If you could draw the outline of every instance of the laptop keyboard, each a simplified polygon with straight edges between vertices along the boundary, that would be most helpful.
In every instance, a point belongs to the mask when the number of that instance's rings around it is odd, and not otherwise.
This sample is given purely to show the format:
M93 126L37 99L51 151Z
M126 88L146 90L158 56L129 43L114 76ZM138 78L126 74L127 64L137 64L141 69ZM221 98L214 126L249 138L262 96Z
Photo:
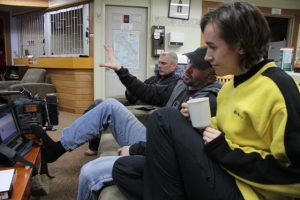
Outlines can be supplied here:
M23 140L23 139L24 138L20 137L12 143L10 145L11 148L15 150L17 150L17 149L21 144L22 146Z

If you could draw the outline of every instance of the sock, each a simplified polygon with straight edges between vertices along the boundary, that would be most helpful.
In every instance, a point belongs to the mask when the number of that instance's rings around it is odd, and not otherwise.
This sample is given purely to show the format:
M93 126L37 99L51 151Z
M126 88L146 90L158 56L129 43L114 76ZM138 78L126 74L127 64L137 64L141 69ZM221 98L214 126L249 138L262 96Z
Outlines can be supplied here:
M44 155L47 162L47 163L51 163L55 161L62 155L66 152L65 148L62 145L60 141L56 142L51 139L47 134L45 130L41 129L43 128L37 125L31 125L31 127L30 127L32 131L38 138L42 140L42 145L43 155Z

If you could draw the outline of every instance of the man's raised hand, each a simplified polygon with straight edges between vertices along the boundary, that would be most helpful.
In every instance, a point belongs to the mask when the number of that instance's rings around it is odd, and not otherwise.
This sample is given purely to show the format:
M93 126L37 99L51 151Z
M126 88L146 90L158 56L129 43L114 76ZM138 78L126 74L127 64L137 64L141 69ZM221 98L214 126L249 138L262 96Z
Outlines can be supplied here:
M106 63L100 64L100 67L103 67L111 69L117 71L121 68L121 66L117 61L114 54L113 49L110 45L104 45L105 53L106 51L107 59L108 59Z

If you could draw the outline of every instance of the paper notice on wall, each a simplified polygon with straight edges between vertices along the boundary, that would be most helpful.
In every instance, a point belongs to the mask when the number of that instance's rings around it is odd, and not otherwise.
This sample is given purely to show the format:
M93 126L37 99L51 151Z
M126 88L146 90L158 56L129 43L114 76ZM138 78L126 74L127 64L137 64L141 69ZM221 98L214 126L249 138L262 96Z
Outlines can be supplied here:
M113 47L116 58L119 63L123 66L127 68L138 68L139 66L139 32L135 31L123 31L115 30L117 31L113 31Z
M133 24L131 23L122 23L121 26L121 30L130 30L130 32L133 28Z

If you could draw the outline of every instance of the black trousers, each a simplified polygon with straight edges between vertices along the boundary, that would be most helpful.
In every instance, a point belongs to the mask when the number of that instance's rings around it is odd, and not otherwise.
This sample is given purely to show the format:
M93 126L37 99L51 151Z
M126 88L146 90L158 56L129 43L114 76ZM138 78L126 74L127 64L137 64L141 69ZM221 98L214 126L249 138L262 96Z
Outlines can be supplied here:
M115 183L128 200L139 200L143 199L143 168L145 161L145 157L141 155L134 155L132 156L128 156L119 158L115 163L113 168L112 175L114 183Z
M162 108L152 114L147 123L147 142L146 155L144 161L144 166L140 163L141 168L144 168L143 173L137 173L142 175L133 177L134 172L128 172L125 168L132 162L137 162L133 156L125 157L117 161L114 167L113 174L120 165L124 166L122 170L118 172L119 177L127 178L120 182L118 181L117 177L113 177L116 183L124 194L133 188L133 183L142 185L141 182L136 180L137 178L144 179L143 184L143 196L145 200L164 200L168 199L177 200L201 200L215 199L238 200L243 199L233 177L229 175L226 171L208 157L203 149L204 143L201 134L189 124L191 123L183 117L180 112L172 108ZM137 195L140 192L136 191ZM139 172L141 169L137 169Z

